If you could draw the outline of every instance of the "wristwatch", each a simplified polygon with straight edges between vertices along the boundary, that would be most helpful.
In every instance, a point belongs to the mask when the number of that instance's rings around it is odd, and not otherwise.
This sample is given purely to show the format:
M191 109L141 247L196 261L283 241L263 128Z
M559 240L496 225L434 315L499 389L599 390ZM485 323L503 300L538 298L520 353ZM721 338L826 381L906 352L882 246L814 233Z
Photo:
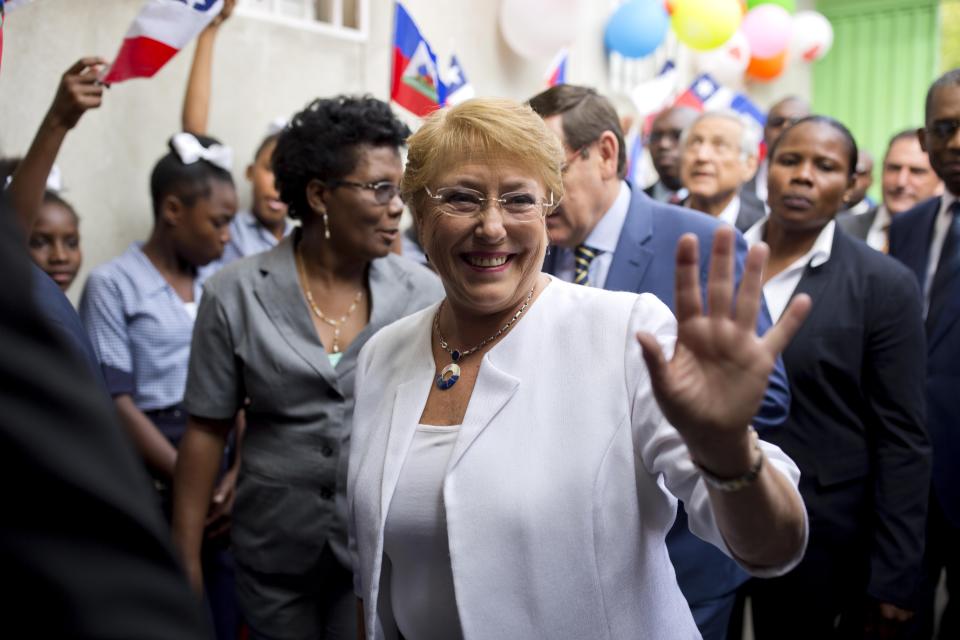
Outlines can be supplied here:
M696 460L692 459L694 464L700 472L707 485L719 491L729 493L741 490L753 484L762 469L765 456L759 444L759 438L754 428L750 426L748 428L756 459L745 473L737 477L731 478L724 478L714 475Z

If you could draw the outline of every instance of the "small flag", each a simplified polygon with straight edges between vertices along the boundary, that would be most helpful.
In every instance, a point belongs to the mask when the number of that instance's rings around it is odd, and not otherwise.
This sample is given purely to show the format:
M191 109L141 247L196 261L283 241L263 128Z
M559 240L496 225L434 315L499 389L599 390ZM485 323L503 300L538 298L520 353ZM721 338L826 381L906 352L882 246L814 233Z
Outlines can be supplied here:
M417 116L424 117L445 103L446 98L444 85L440 80L439 68L435 54L403 6L398 2L396 6L393 66L391 90L391 100Z
M765 123L766 118L763 112L748 98L744 95L722 86L718 83L708 74L702 74L695 79L689 88L678 97L675 103L676 106L688 106L700 111L723 109L729 109L745 115L754 120L762 128Z
M564 48L557 53L551 62L545 75L545 80L548 86L555 86L566 83L568 54L568 49Z
M460 103L475 97L475 90L473 86L467 78L456 56L452 55L447 69L443 79L443 83L446 95L445 106L452 106Z
M125 37L118 54L103 80L107 84L119 82L133 78L150 78L171 59L181 49L193 40L221 11L224 0L149 0L134 20Z

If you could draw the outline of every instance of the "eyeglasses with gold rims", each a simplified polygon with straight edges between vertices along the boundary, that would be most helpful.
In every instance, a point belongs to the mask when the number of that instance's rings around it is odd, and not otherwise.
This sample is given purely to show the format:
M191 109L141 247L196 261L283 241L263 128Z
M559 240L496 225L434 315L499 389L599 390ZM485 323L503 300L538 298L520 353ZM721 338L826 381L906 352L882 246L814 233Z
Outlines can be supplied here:
M488 205L497 203L507 219L519 221L529 221L542 217L555 206L553 194L551 193L549 202L540 200L532 193L519 191L506 193L498 197L489 197L478 191L464 187L453 186L439 188L434 191L425 186L426 195L433 200L440 211L451 216L464 217L472 217L485 210Z
M362 183L345 180L337 180L327 183L328 188L333 189L344 186L372 191L377 204L382 205L387 205L396 197L400 195L400 187L392 182L386 181Z

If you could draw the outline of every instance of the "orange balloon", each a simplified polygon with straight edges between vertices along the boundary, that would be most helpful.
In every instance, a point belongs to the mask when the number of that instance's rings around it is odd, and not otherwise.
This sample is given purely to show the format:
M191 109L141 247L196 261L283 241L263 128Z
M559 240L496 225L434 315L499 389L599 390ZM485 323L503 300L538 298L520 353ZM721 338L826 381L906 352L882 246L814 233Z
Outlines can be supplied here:
M760 58L752 57L746 71L747 76L752 79L767 82L774 80L782 74L786 67L787 53L786 48L782 53L770 58Z

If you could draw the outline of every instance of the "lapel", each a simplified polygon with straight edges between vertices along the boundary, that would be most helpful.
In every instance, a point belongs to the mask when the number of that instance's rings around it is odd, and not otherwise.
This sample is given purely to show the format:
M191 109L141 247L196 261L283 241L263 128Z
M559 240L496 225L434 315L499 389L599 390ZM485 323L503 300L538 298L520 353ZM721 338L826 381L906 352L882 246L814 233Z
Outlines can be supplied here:
M628 211L606 280L604 288L608 290L620 291L639 292L644 290L641 284L653 257L653 251L647 247L653 235L652 227L651 200L645 195L633 190Z
M914 223L922 232L900 232L902 246L897 252L895 257L899 259L914 272L922 290L926 283L926 273L929 256L929 250L937 214L941 204L941 197L931 199L926 204L923 213Z
M398 385L395 390L383 466L381 482L380 518L382 530L400 473L430 390L430 385L424 384L424 380L432 380L435 370L431 349L432 321L437 305L432 305L433 310L420 325L415 328L416 334L410 342L410 350L400 354L403 359L409 359L408 365L399 369L410 374L404 376L405 381Z
M277 248L262 254L260 270L263 277L256 282L254 293L267 316L290 347L333 388L339 390L337 375L331 366L326 353L318 337L298 280L293 249L295 234L291 234L278 244Z
M820 302L824 300L823 292L828 286L834 274L842 272L842 263L846 261L846 252L843 244L845 240L842 233L839 229L835 229L830 258L827 262L817 267L807 266L791 298L799 293L807 293L813 302L811 316L818 311ZM809 329L813 325L811 318L807 318L800 330ZM829 305L827 305L823 307L829 311Z
M402 317L408 301L414 298L410 281L403 273L396 270L388 257L372 260L369 266L367 280L370 292L370 320L348 347L336 368L337 375L343 377L356 366L359 352L373 334L381 328Z

